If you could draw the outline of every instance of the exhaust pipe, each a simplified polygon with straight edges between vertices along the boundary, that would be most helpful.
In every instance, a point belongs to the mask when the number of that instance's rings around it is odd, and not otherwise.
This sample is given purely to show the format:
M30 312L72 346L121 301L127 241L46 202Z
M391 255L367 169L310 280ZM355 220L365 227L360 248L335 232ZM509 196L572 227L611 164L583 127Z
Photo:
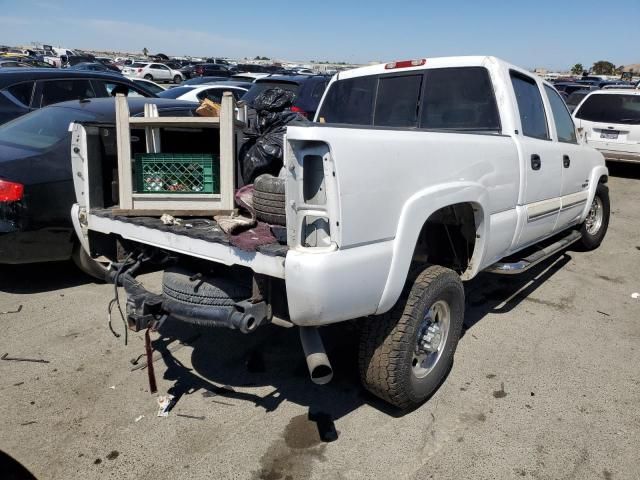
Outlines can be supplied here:
M319 385L324 385L331 381L333 375L333 371L327 355L324 348L322 340L316 327L300 327L299 329L301 342L305 355L308 368L312 381Z

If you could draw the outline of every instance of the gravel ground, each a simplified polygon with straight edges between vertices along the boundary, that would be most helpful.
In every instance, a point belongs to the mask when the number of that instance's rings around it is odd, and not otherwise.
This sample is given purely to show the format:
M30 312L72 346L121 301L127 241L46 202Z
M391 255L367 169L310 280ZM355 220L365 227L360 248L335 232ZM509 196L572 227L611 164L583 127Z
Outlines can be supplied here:
M128 346L108 332L105 307L113 294L113 286L94 284L67 263L0 268L0 312L22 308L20 312L0 314L0 353L49 361L45 363L0 361L0 450L19 461L39 479L157 478L228 479L484 479L521 478L550 479L640 479L640 314L640 300L630 296L640 290L640 166L617 167L610 181L613 210L609 232L600 250L588 253L570 252L521 277L499 277L483 274L467 285L467 330L459 345L453 369L445 383L426 405L402 416L359 388L355 366L353 330L339 325L323 332L336 373L334 382L321 388L309 382L296 331L269 326L248 337L231 331L199 331L171 323L154 345L164 354L155 364L160 392L172 391L178 400L167 418L157 418L156 396L149 394L146 369L132 370L131 359L144 352L143 335L130 333ZM159 274L148 274L142 279L153 288L159 287Z

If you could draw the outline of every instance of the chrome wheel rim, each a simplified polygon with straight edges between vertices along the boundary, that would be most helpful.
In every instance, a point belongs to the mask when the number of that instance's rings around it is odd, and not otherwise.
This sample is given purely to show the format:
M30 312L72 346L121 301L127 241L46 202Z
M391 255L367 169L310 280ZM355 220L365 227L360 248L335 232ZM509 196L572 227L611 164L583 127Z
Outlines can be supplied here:
M597 234L600 229L602 225L604 216L602 200L597 196L596 196L593 201L585 221L586 229L587 233L591 235Z
M443 300L439 300L430 307L421 323L412 360L412 372L415 377L419 378L423 378L431 372L438 362L441 357L445 347L450 327L451 312L449 304Z

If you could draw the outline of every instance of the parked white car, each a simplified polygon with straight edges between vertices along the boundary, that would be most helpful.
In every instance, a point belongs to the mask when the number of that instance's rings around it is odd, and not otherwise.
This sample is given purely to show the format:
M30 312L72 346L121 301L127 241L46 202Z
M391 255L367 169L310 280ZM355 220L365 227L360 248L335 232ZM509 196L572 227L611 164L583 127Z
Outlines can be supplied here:
M574 111L573 115L576 125L588 144L599 150L604 156L606 160L628 162L640 162L640 90L608 89L595 91L586 96Z
M128 77L135 77L153 81L171 81L177 84L181 83L184 79L183 75L180 71L172 69L164 64L158 63L135 62L131 65L127 66L122 69L122 74Z
M232 93L236 101L240 99L249 89L252 84L243 82L218 82L220 83L211 84L188 86L180 86L169 89L159 93L158 96L162 98L168 98L188 101L199 102L207 98L216 103L221 103L223 93L228 92Z

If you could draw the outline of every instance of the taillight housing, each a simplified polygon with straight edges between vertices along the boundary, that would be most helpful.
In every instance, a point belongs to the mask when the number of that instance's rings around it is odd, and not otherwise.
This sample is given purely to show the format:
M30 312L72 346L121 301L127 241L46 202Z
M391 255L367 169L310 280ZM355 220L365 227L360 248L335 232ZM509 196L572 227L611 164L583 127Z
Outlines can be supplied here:
M305 118L309 116L308 112L305 111L299 107L295 106L292 106L290 109L291 111L299 114L305 117Z
M0 179L0 202L14 202L22 200L24 193L24 187L22 184L5 180Z
M143 72L142 71L142 68L138 68L137 71L139 73Z

